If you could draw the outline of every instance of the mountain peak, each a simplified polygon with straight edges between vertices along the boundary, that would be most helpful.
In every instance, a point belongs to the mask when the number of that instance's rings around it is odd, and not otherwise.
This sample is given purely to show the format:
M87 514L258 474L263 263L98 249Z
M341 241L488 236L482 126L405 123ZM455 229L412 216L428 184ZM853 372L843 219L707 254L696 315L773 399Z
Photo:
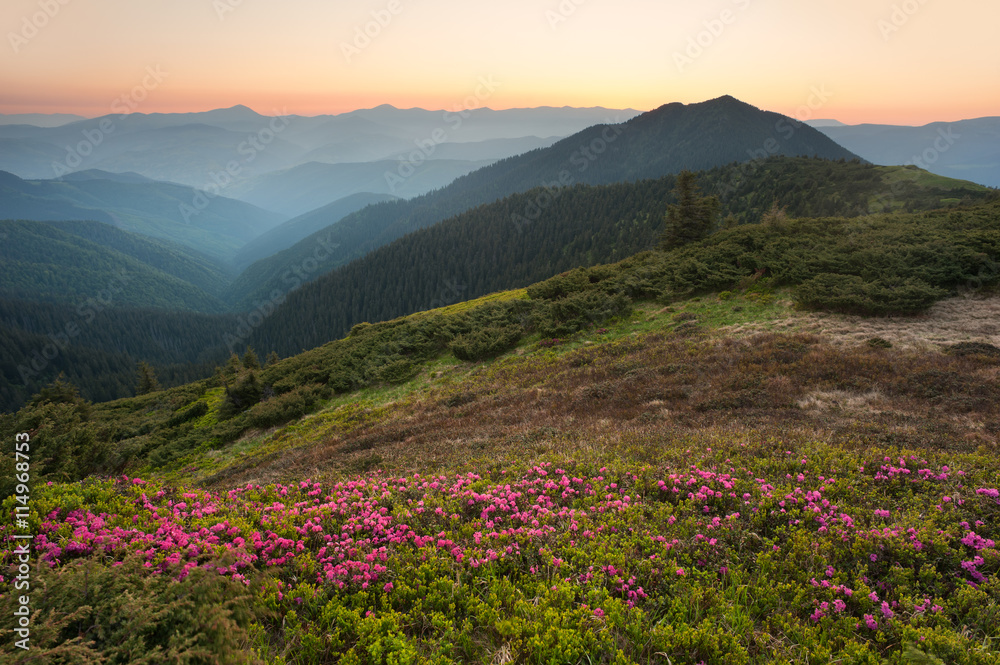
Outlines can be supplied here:
M217 109L207 112L213 114L244 117L247 116L259 117L261 115L247 106L242 104L238 104L231 107Z
M733 96L728 94L696 104L692 104L692 106L701 106L711 108L742 109L753 110L761 110L756 107Z

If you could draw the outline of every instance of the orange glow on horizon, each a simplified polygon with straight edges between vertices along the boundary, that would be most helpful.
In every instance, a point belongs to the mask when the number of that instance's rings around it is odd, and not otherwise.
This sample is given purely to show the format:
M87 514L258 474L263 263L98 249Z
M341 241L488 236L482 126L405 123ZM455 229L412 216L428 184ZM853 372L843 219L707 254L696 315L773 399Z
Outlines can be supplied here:
M0 11L7 46L0 47L0 113L72 113L92 117L113 112L113 104L139 90L132 110L143 113L197 112L243 104L263 114L324 115L389 104L399 108L453 109L464 104L484 77L502 83L476 105L496 109L573 106L649 110L670 102L694 103L728 94L761 108L800 118L804 107L813 119L835 119L845 123L921 124L1000 115L999 50L980 47L993 42L1000 4L984 0L955 0L947 5L920 2L911 14L894 12L893 3L867 0L773 0L718 0L681 6L649 0L592 1L510 0L503 5L475 5L457 0L359 0L348 4L322 0L180 3L158 0L141 3L113 0L59 4L58 12L41 22L37 0L6 0ZM161 82L142 90L149 67L166 73ZM822 103L809 105L816 88L832 93Z

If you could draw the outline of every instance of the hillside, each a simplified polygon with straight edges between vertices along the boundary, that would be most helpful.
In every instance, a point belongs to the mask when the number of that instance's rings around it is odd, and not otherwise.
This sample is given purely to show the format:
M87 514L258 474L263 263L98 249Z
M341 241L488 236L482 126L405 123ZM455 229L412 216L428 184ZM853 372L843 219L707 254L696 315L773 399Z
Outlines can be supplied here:
M154 366L162 386L175 386L209 376L228 355L226 336L240 327L239 317L229 315L214 315L122 307L106 308L96 299L71 305L0 299L0 412L9 412L21 408L31 396L62 374L82 391L83 396L92 401L106 401L134 394L137 364L144 361Z
M215 297L219 297L233 277L231 270L223 264L195 250L179 244L128 232L108 224L82 221L58 222L43 222L43 224L131 257L150 267L187 282Z
M256 261L266 258L337 222L351 213L373 204L394 200L396 197L385 194L366 193L350 195L326 205L293 218L256 237L240 248L233 261L234 266L239 270L243 270Z
M286 355L318 345L349 330L357 322L383 320L496 291L522 287L565 270L619 260L655 246L664 228L663 217L667 204L673 201L674 177L598 187L580 185L562 190L533 220L525 216L547 193L537 189L480 207L387 244L289 294L286 301L255 330L251 342L256 348ZM723 204L722 217L733 216L731 224L758 222L776 201L795 217L868 215L872 211L934 209L964 200L982 200L990 193L985 188L960 181L940 181L938 176L914 170L799 158L773 158L750 172L738 164L702 173L699 180L705 192L718 192ZM286 272L296 265L293 250L272 257ZM234 282L234 291L261 265L257 265ZM297 273L282 274L297 279ZM254 297L267 300L262 292Z
M802 309L868 315L914 315L954 293L994 287L1000 280L1000 271L992 257L1000 256L1000 201L948 211L870 216L865 218L777 219L722 231L701 242L671 252L641 252L618 263L568 271L498 299L488 298L378 324L358 324L347 336L264 368L241 370L235 357L224 374L209 382L175 389L177 395L201 394L225 380L230 395L213 426L200 434L157 420L144 430L141 460L154 453L163 461L185 454L186 441L196 447L207 440L221 446L256 428L265 428L293 420L331 396L382 384L405 382L448 353L463 360L484 360L506 352L524 340L561 339L592 330L611 320L627 319L630 311L641 303L673 303L714 292L722 302L737 292L768 294L779 288ZM125 401L107 408L128 410L142 403Z
M203 282L222 275L220 270L212 268L210 262L195 263L179 253L171 254L166 247L97 222L76 222L57 224L26 221L0 221L0 233L5 239L0 249L0 298L59 303L76 307L99 298L109 307L127 306L201 312L222 312L226 308L222 302L180 276L188 273Z
M14 303L0 325L8 341L0 379L0 411L20 408L26 398L62 371L91 399L103 400L131 395L136 363L142 359L154 365L164 386L210 375L212 365L249 343L264 354L272 345L286 354L322 344L359 321L388 318L497 290L527 284L568 268L618 259L653 245L672 184L669 178L632 184L568 189L538 223L520 230L505 221L520 199L493 204L391 245L339 273L347 278L328 282L321 290L303 290L311 296L295 309L281 309L261 322L247 315L195 316L123 308L92 316L88 307ZM755 171L740 170L737 179L729 166L700 176L704 184L724 183L719 193L742 222L756 221L776 200L788 204L792 214L856 214L867 206L872 210L936 207L986 195L985 190L915 171L808 160L773 160ZM220 287L211 262L191 251L155 241L145 241L101 223L49 223L52 227L121 251L176 276L186 276L205 288ZM26 385L19 368L30 368L35 356L52 343L47 337L70 327L78 326L83 332L53 360L44 362ZM104 364L106 377L82 371L84 367L102 365L93 358L102 353L114 356ZM355 296L346 290L362 274ZM507 270L495 270L495 260L508 261ZM394 276L402 280L402 289L385 280ZM891 200L872 192L898 192ZM413 258L434 255L429 264ZM138 305L148 307L158 295ZM565 252L551 249L565 243ZM456 251L439 253L444 246Z
M699 104L671 104L621 123L595 126L560 141L550 147L503 160L458 179L443 189L409 200L363 209L339 222L335 228L318 232L284 254L251 269L234 288L229 301L244 304L263 294L288 288L281 278L290 265L297 265L314 253L320 240L338 247L307 279L312 280L328 271L411 232L431 225L478 206L542 186L595 185L659 178L685 170L700 170L775 156L813 156L831 160L850 160L856 157L814 129L778 114L764 112L728 96Z
M1000 158L995 147L1000 136L1000 117L987 117L946 123L938 122L918 127L869 124L820 127L820 131L857 154L874 163L888 165L915 164L936 174L948 177L969 180L992 187L1000 187Z
M9 173L0 172L0 219L19 219L41 221L99 221L150 237L172 241L206 254L216 260L228 261L245 242L284 221L284 216L224 196L208 197L189 187L163 182L132 182L120 177L113 180L95 178L60 180L23 180Z
M288 169L262 175L236 183L227 190L227 194L266 209L272 209L289 216L301 215L357 193L368 192L402 198L411 198L446 186L455 180L492 162L440 159L425 161L406 171L407 177L399 177L400 160L388 160L354 163L329 163L310 162Z
M1000 203L953 210L852 219L786 220L731 229L678 251L639 254L617 264L573 271L520 290L355 329L345 338L261 369L235 358L216 378L145 396L97 405L85 405L64 385L53 385L20 413L0 417L0 438L30 431L34 482L29 519L39 557L35 648L42 656L91 622L108 628L81 647L89 655L122 656L126 634L145 651L174 638L199 644L221 660L248 653L266 663L401 662L595 662L796 663L806 650L819 661L995 663L1000 561L996 555L1000 433L999 338L982 313L999 311ZM917 311L928 333L905 345L864 331L901 323L828 313L804 313L803 308ZM0 629L10 630L15 600L0 591ZM958 310L980 323L961 330L945 325ZM120 594L142 588L123 623ZM964 295L933 305L952 288ZM14 478L9 455L0 478ZM102 473L81 483L59 481ZM213 599L186 606L185 597Z

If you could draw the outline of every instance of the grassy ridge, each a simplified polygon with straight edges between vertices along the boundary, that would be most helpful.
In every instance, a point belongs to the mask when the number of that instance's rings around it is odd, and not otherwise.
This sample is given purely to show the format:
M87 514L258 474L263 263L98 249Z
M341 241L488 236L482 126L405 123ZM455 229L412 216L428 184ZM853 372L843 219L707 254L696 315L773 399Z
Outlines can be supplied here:
M252 356L232 360L215 379L129 400L89 406L62 385L0 422L0 435L31 431L36 478L115 473L77 483L35 484L30 522L38 537L38 655L71 646L94 662L156 652L227 662L296 663L682 663L993 663L1000 659L1000 554L996 546L1000 500L1000 351L986 344L901 349L880 338L856 346L793 330L805 286L820 275L859 276L866 291L829 291L830 298L864 297L851 311L904 300L913 312L954 290L991 286L997 212L995 204L954 212L815 222L788 219L729 231L674 253L645 253L618 264L572 271L528 288L389 322L356 326L346 338L259 369ZM170 604L190 597L206 601L158 615L145 605L126 621L111 601L125 581ZM919 280L938 292L927 302L913 300L900 285ZM10 630L15 598L0 591L0 630ZM869 252L877 240L896 249L875 265ZM763 331L735 336L735 326Z
M646 252L616 264L571 271L527 288L524 298L495 299L449 312L438 311L371 325L357 324L347 337L260 369L236 359L213 379L142 398L123 400L98 407L92 421L79 423L91 448L83 457L92 460L93 467L74 469L72 479L101 471L119 472L137 464L165 465L194 451L222 448L250 431L282 425L312 412L332 396L383 384L404 384L421 373L427 364L448 355L464 361L479 361L502 355L525 340L566 338L626 315L640 302L671 303L703 292L766 292L777 287L789 289L792 300L805 307L870 314L913 314L958 289L985 288L1000 282L1000 265L992 257L1000 257L1000 203L991 203L959 210L903 215L883 215L857 219L786 220L779 218L718 233L700 243L671 252ZM197 426L186 410L211 387L225 390L226 399L213 420ZM33 428L40 415L31 407L0 419L0 433L12 433ZM66 430L51 435L54 449L77 434ZM53 471L73 458L57 455ZM42 439L39 452L49 456Z

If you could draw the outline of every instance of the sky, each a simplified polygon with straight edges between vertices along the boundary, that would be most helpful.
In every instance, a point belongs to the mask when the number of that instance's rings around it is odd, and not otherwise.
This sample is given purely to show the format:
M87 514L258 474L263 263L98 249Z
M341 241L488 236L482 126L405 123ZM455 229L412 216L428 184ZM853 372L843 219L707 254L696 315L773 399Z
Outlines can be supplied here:
M562 106L652 109L670 102L698 102L728 94L759 107L798 118L915 125L1000 114L1000 48L995 47L1000 4L994 0L334 0L3 0L0 6L0 113L75 113L91 117L127 109L143 113L201 111L244 104L263 114L317 115L385 105L434 109Z

